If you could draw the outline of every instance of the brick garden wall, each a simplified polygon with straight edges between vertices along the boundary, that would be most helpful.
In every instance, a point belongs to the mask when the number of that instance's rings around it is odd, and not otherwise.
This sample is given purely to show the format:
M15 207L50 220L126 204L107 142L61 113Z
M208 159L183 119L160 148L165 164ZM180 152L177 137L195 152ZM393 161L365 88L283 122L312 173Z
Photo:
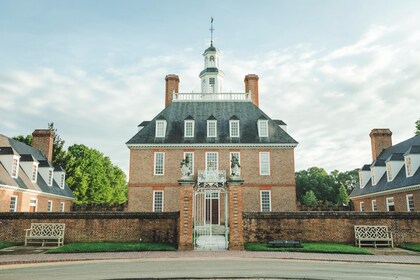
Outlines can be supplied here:
M339 212L295 212L291 213L277 212L269 213L243 213L244 238L244 242L265 242L272 239L277 240L277 239L286 240L296 239L307 241L332 242L354 244L354 225L385 225L392 230L395 244L400 244L405 242L420 243L420 212L406 213L389 212L381 213Z
M65 236L65 243L78 242L107 241L140 241L141 238L143 242L157 242L178 244L178 224L179 212L151 213L145 213L103 212L73 212L71 213L0 213L0 241L23 242L25 234L24 229L30 228L31 223L41 222L60 223L66 223Z

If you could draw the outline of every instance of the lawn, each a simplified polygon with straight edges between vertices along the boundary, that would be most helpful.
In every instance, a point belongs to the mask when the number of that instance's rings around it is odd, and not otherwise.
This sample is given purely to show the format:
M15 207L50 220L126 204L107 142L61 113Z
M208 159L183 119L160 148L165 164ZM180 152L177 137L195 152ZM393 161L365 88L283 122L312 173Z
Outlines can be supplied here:
M404 243L399 246L400 247L404 249L420 252L420 244L416 243Z
M250 251L268 251L291 252L302 252L331 253L354 254L373 254L366 249L355 247L350 245L333 243L320 243L309 242L305 243L302 243L303 247L301 248L281 248L271 247L266 243L245 243L245 250Z
M99 252L117 252L140 251L176 251L177 249L176 245L165 244L161 243L157 243L121 242L93 242L91 243L74 243L66 244L63 246L47 251L47 253L76 253Z
M2 241L0 241L0 249L3 249L9 247L15 246L16 244L14 243Z

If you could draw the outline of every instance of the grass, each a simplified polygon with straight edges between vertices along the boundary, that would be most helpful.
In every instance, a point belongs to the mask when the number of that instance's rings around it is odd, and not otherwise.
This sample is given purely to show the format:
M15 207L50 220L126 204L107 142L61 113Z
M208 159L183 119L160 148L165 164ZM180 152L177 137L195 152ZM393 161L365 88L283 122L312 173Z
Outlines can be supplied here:
M2 249L14 246L17 244L10 242L0 241L0 249Z
M47 253L77 253L100 252L117 252L140 251L176 251L177 249L176 245L165 244L161 243L157 243L121 242L94 242L90 243L72 243L59 247L47 251Z
M245 243L245 250L250 251L268 251L291 252L303 252L330 253L353 254L373 254L366 249L355 247L350 245L334 243L318 243L309 242L305 243L302 243L303 247L301 248L287 248L271 247L266 243Z
M420 252L420 244L418 243L404 243L399 246L400 247L404 249Z

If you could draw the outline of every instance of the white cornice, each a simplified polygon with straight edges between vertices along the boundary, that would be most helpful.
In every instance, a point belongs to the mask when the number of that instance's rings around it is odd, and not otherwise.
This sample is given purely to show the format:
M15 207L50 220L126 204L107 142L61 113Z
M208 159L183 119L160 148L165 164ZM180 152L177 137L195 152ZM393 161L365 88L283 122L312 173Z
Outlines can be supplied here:
M40 195L45 197L60 198L68 200L73 200L76 198L73 198L65 196L53 194L35 190L24 189L17 187L6 185L0 184L0 189L15 191L16 192L29 193L37 195Z
M362 195L350 197L350 199L354 199L370 197L381 195L391 194L396 193L410 191L420 190L420 185L411 185L413 186L409 186L401 188L390 190L378 192Z
M167 144L164 143L160 144L126 144L129 149L153 148L173 148L171 149L180 148L187 148L185 149L194 148L286 148L284 149L290 148L294 148L299 144L288 144L268 143L246 144L236 143L238 144L228 143L229 144L223 143L210 143L190 144L186 143L178 144Z

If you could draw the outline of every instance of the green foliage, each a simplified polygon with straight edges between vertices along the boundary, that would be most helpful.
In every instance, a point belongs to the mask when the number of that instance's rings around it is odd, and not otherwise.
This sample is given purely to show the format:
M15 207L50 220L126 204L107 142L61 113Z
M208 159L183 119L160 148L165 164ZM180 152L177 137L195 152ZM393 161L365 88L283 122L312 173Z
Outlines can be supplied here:
M161 243L154 243L126 242L93 242L91 243L75 243L67 244L63 246L47 251L47 253L77 253L100 252L116 252L139 251L175 251L178 249L173 245Z
M342 184L339 189L339 194L338 192L337 200L336 200L338 204L343 205L348 205L350 199L346 189Z
M404 249L420 252L420 244L418 243L404 243L399 246L400 247Z
M329 174L322 168L316 167L312 167L308 169L296 172L296 185L297 199L304 205L303 197L308 191L312 191L318 199L328 203L337 204L337 203L342 204L342 200L339 200L339 197L344 199L344 194L340 197L340 189L342 186L349 195L356 185L358 178L358 169L350 170L352 171L340 172L336 169Z
M23 135L19 135L19 136L12 137L12 139L16 140L30 146L32 145L32 135L28 135L24 136Z
M415 126L416 132L415 130L415 135L420 135L420 119L415 122Z
M292 252L298 252L329 253L352 254L372 254L367 249L356 247L350 245L334 243L322 243L308 242L306 243L302 243L303 247L301 248L288 248L272 247L265 243L245 243L245 250L250 251L269 251Z
M0 241L0 249L8 248L9 247L16 246L17 244L15 243L3 241Z
M316 207L318 202L315 194L311 189L309 192L308 190L302 198L302 203L307 206L309 206Z

